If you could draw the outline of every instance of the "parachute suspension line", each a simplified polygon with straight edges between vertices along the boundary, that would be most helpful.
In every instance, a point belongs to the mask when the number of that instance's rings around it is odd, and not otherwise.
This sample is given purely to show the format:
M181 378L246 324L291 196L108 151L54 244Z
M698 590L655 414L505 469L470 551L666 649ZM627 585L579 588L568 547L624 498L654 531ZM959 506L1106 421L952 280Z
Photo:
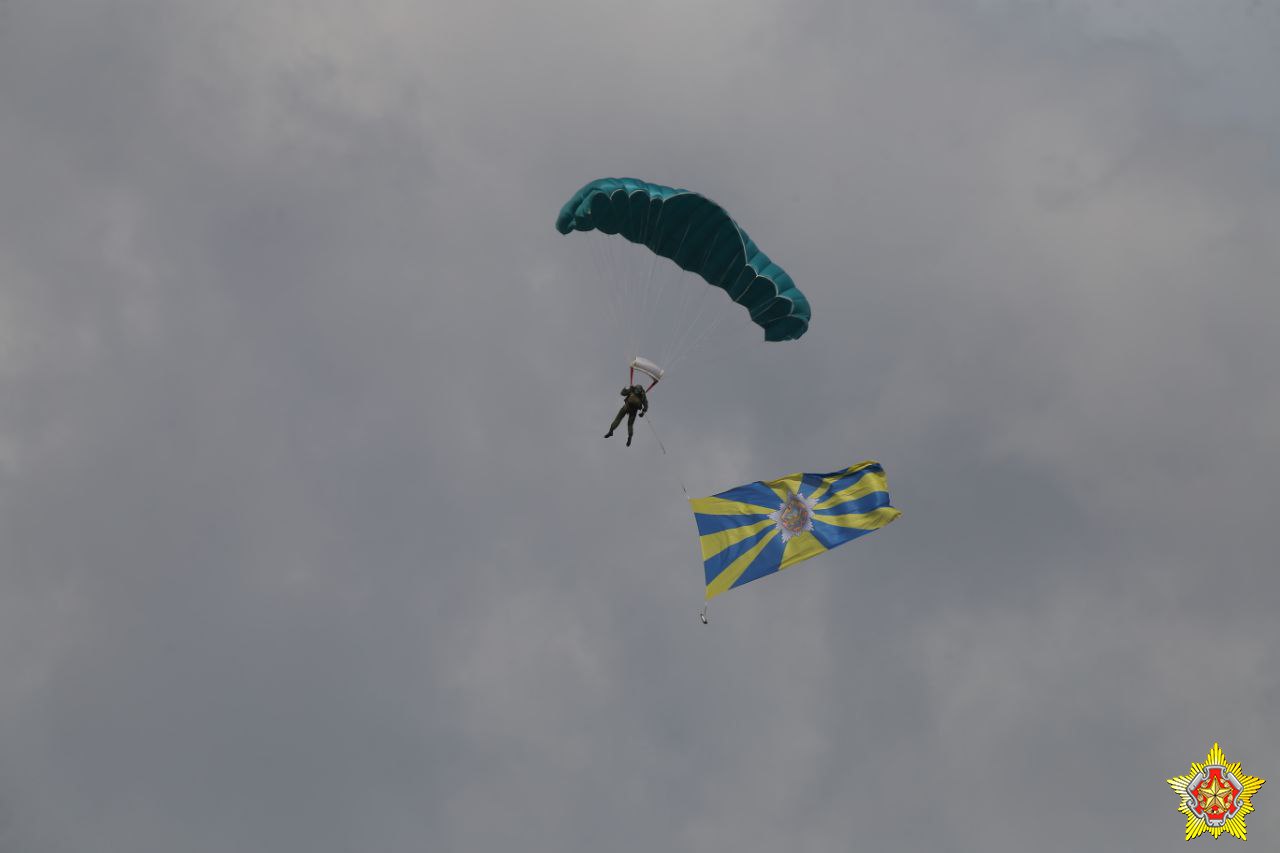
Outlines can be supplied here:
M675 365L705 345L714 343L713 335L719 328L728 311L715 311L708 325L701 324L702 315L718 296L717 291L723 289L718 286L707 288L700 288L695 315L682 336L676 351L668 358L667 363ZM719 236L718 232L703 258L704 265L709 260Z
M699 311L686 326L682 321L681 326L676 327L668 343L664 348L662 356L664 364L670 364L683 343L691 331L696 328L696 323L701 315L701 306L705 300L707 288L699 287ZM685 286L682 290L681 302L676 316L682 320L690 315L685 311L690 292L690 288ZM701 266L705 266L713 251L719 236L718 231L704 254Z
M688 222L669 266L664 266L664 274L661 281L661 288L658 294L658 306L662 305L661 298L665 293L668 285L673 281L679 285L689 274L675 259L680 257L684 245L691 230L692 222ZM682 321L684 315L677 313L674 317L655 323L655 327L662 330L662 338L660 342L655 337L655 343L659 343L664 361L666 357L667 341Z
M704 315L715 298L715 288L705 288L699 297L696 306L691 306L693 315L686 328L675 353L668 359L672 363L678 363L688 356L694 348L706 342L711 334L718 326L726 312L714 311L709 323L704 321Z
M626 358L626 347L622 342L626 332L626 306L622 301L625 295L618 286L618 278L617 269L610 264L608 258L608 248L595 243L590 259L595 261L596 274L604 283L604 288L608 290L609 308L613 315L613 326L615 331L614 345L622 347L622 356Z
M616 332L614 342L620 349L624 358L627 350L625 339L627 328L626 320L627 310L625 284L622 280L617 266L613 259L612 245L606 240L592 242L592 259L596 267L596 274L605 284L613 313Z
M635 316L638 304L638 297L631 283L635 272L627 266L628 256L621 246L622 240L607 236L605 242L614 283L619 292L620 316L620 324L617 340L622 349L622 356L624 360L632 356L636 331ZM636 260L631 258L632 264Z
M650 261L644 283L640 293L640 309L637 316L631 318L631 328L627 330L628 346L627 359L639 356L638 348L644 341L648 325L647 318L648 296L660 256L648 245L652 235L660 226L661 217L666 208L664 204L658 208L658 214L651 229L647 209L646 212L645 225L640 235L641 239L639 244L650 251Z
M682 280L680 304L675 313L676 318L683 318L688 316L686 309L692 291L700 289L692 282ZM672 354L673 345L676 341L680 328L679 323L673 323L662 350L661 360L663 364L669 364Z
M714 334L718 331L728 311L718 313L706 333L702 337L691 342L690 348L681 354L681 359L706 346L715 346Z
M620 292L617 269L611 265L605 256L608 250L601 245L601 241L589 241L591 245L590 250L597 280L602 279L607 282L606 287L611 313L617 334L615 340L623 342L626 331L623 320L623 307L621 299L625 291ZM622 357L626 357L625 344Z
M658 233L665 210L663 205L653 217L646 217L637 247L622 244L634 242L615 234L612 239L591 241L592 263L597 277L606 279L611 313L624 360L629 360L656 344L661 364L681 362L716 330L724 319L723 311L707 320L708 304L715 300L714 287L697 287L692 274L675 262L668 268L657 253L650 254L647 271L641 272L639 257L633 252L641 246L648 248L653 234ZM681 290L679 306L670 318L663 314L663 297L674 287ZM674 255L679 257L692 232L693 222L687 222ZM703 264L707 261L718 243L718 233L704 253ZM657 274L660 265L665 275Z
M650 295L654 274L658 261L658 257L655 253L650 260L649 268L639 294L639 309L632 321L629 344L630 350L628 357L639 356L638 347L646 335L646 330L650 327L649 318L651 309L650 302ZM656 297L653 302L657 302Z
M643 327L647 330L652 327L651 321L656 314L661 304L661 293L665 291L669 277L681 277L685 272L675 260L679 256L691 229L692 222L686 224L685 230L671 260L675 268L674 274L669 268L661 279L662 288L652 301L652 306L648 306L648 300L646 299L646 304L649 309L645 311L642 321ZM646 298L652 288L652 278L650 278L645 291ZM655 252L655 263L658 256ZM680 321L677 316L676 322Z
M717 312L707 328L697 331L702 317L711 301L714 297L712 292L719 288L702 288L694 316L685 329L685 333L681 336L677 350L667 361L672 364L677 363L689 354L695 345L700 345L706 341L713 330L717 327L725 312Z
M677 355L689 334L698 328L698 322L701 318L701 310L707 302L707 291L714 288L701 287L691 288L685 277L678 277L685 286L681 288L680 303L676 315L678 321L663 348L662 356L663 364L671 364L672 360L678 360ZM714 252L722 232L716 232L703 255L699 268L704 268ZM692 289L698 290L698 309L689 322L690 310L689 300Z
M699 366L713 362L717 362L730 355L737 356L759 347L758 339L748 342L744 340L739 340L730 345L724 342L717 341L713 336L719 328L727 312L720 312L704 335L691 342L689 347L679 354L680 359L686 358L696 353L706 350L715 350L716 354L709 358L703 357L699 359Z
M669 328L669 324L664 322L655 322L661 315L661 310L664 303L663 298L669 285L673 279L678 280L686 274L677 264L674 272L664 264L664 273L659 277L652 303L651 312L645 319L645 328ZM651 266L649 290L654 288L652 277L653 270ZM665 364L665 345L662 349L662 359ZM658 256L654 255L655 265Z
M662 298L671 279L680 279L685 272L675 260L679 256L692 225L692 221L688 221L674 255L671 259L672 267L662 266L663 272L653 306L655 313L661 310ZM653 253L654 266L651 266L648 286L652 288L653 276L659 256L656 251L650 249ZM662 214L667 210L665 204L661 206L654 227L655 232L659 229ZM645 234L645 247L649 248L649 234ZM649 328L649 319L646 315L644 327ZM670 328L664 324L662 328Z
M609 265L612 271L612 278L620 294L620 316L618 333L616 339L622 351L622 360L628 361L637 355L639 346L643 343L645 335L645 324L643 320L647 301L647 292L643 284L645 280L640 258L633 247L621 235L612 235L604 241L608 245Z
M651 256L649 266L639 293L639 309L636 316L631 319L632 326L629 337L629 349L628 358L639 355L638 347L645 339L648 326L649 305L650 301L649 297L659 257L657 253L650 250ZM645 228L641 235L643 239L640 244L649 250L648 241L649 237L647 213L646 212ZM665 205L659 208L658 218L659 222Z

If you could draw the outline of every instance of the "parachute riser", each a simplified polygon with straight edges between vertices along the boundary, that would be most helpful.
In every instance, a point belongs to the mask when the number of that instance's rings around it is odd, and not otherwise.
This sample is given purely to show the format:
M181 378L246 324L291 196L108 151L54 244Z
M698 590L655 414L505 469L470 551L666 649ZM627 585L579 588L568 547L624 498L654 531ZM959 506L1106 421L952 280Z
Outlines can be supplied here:
M659 380L655 379L645 388L646 394L650 391L657 385ZM631 377L629 380L629 384L634 384L634 368L631 371Z

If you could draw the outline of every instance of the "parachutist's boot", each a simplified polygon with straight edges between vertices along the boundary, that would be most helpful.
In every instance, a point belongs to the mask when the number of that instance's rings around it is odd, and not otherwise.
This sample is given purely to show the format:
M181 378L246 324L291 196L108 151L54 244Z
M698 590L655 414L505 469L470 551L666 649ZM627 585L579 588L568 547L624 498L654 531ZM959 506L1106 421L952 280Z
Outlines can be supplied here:
M627 439L626 446L631 446L632 441L632 437L630 434Z
M609 432L604 435L605 439L606 438L612 437L613 433L612 431Z

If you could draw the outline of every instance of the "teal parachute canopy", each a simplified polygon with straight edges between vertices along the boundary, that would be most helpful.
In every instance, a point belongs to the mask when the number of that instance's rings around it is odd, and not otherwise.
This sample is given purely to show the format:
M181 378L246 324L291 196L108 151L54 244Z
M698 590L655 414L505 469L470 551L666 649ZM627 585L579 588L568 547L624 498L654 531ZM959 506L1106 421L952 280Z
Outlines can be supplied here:
M561 209L555 226L560 233L596 230L606 234L619 234L630 242L643 245L659 256L673 260L679 267L726 291L732 300L748 309L752 321L764 329L766 341L798 340L808 329L811 311L807 300L784 270L770 260L720 205L699 194L630 178L603 178L584 185Z

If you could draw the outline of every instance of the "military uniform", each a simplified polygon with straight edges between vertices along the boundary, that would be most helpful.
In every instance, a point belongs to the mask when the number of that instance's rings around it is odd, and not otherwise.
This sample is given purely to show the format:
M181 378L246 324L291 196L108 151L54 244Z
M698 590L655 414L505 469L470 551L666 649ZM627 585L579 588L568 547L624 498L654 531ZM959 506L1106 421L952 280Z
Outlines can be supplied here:
M641 385L634 385L623 389L620 393L624 398L624 403L604 437L611 437L625 416L628 420L627 425L628 433L627 446L630 446L633 436L633 426L638 413L641 417L648 409L647 394Z

